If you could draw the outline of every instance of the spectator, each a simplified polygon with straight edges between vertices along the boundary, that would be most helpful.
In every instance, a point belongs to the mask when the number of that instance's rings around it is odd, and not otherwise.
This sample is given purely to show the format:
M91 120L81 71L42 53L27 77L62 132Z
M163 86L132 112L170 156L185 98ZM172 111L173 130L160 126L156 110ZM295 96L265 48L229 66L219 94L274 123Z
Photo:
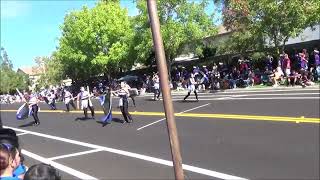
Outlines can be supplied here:
M23 161L24 159L20 151L19 141L17 136L14 130L5 128L1 129L0 130L0 143L2 144L6 144L15 148L17 151L19 157L18 162L19 162L18 166L14 169L13 176L13 177L17 177L21 179L23 179L24 173L25 173L27 168L23 165Z
M314 54L315 64L316 67L320 65L320 61L319 52L318 50L314 50Z
M296 71L294 70L292 70L291 74L287 77L288 79L288 87L289 85L294 86L298 83L300 82L301 75Z
M285 73L285 76L289 76L291 73L291 60L289 58L288 54L285 54L284 57L282 65L283 65L283 69Z
M301 62L301 67L303 70L307 70L308 68L308 60L305 53L301 53L299 54Z
M58 172L55 168L50 165L45 164L41 163L39 164L37 164L30 167L26 173L24 177L24 180L61 180L61 178Z
M0 179L3 180L19 180L19 178L18 177L14 177L14 170L19 166L20 162L20 158L19 151L12 145L8 143L1 143L0 146Z
M270 55L268 55L266 61L266 66L268 69L268 70L272 71L273 69L273 57Z
M317 66L315 70L315 79L316 81L320 81L320 65L317 65Z
M308 71L302 71L301 74L301 83L302 87L304 87L314 85L314 84L310 79L308 76L308 74L309 76Z
M273 87L275 87L279 86L278 81L281 81L284 74L283 73L281 69L281 67L277 67L277 68L272 75L270 75L271 80L273 84Z
M247 78L244 78L245 86L248 87L251 85L252 86L254 86L255 80L254 81L255 76L253 72L251 71L253 70L249 70Z

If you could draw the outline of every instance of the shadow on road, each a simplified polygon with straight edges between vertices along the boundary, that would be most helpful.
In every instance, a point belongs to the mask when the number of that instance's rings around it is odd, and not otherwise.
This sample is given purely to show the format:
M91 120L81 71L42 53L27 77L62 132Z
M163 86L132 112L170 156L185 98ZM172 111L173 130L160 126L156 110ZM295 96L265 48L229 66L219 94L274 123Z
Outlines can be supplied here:
M26 127L33 126L34 122L33 121L26 124L21 125L18 127Z
M82 117L78 117L74 119L76 120L75 121L81 120L79 121L85 121L95 119L93 118L88 118Z
M156 101L158 100L150 99L145 99L145 101ZM159 99L159 101L160 101L160 100Z
M121 123L121 124L124 123L124 120L122 120L118 118L113 118L112 120L110 123L106 123L101 121L95 121L99 124L102 124L102 127L104 127L109 124L111 124L111 122L112 122Z
M179 100L181 101L177 101L175 102L182 103L189 103L200 102L196 100Z

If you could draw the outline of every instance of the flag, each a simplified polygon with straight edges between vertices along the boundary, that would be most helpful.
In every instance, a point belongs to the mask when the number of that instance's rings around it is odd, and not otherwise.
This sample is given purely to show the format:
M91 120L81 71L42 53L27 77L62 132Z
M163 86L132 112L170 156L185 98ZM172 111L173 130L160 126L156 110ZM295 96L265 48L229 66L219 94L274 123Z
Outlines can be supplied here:
M30 110L28 104L25 103L17 110L16 117L18 120L22 120L28 118L29 114L30 116L32 111L31 110L31 108Z
M112 102L111 93L108 92L107 94L102 94L104 95L99 96L100 105L101 105L104 112L104 115L106 115L101 118L101 121L105 123L107 123L105 122L110 123L112 120Z

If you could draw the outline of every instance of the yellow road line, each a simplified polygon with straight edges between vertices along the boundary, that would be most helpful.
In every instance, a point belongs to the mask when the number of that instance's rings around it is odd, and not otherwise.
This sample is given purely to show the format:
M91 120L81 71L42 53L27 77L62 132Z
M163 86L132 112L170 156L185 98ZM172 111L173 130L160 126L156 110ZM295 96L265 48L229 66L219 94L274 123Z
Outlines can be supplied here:
M175 113L176 118L177 117L186 117L207 118L211 118L232 119L248 120L261 121L270 121L285 122L306 123L313 123L320 124L320 118L306 118L302 116L300 117L295 117L273 116L251 115L228 114L216 114L194 113ZM166 115L162 112L131 112L130 114L134 115L143 116L164 116ZM42 110L39 112L52 113L66 113L65 111L59 110ZM0 112L16 112L16 110L0 110ZM119 111L112 111L113 114L118 115L123 114ZM83 111L75 110L77 111L70 111L70 113L83 113ZM95 111L95 113L99 114L103 114L103 111Z

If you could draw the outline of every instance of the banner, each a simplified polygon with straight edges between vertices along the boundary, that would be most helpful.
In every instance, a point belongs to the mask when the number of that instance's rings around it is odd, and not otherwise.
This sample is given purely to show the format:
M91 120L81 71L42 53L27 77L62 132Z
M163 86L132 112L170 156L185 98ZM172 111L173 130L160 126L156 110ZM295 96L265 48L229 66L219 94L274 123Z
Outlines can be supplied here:
M17 111L16 116L17 120L23 120L27 118L28 118L29 115L31 115L31 110L29 108L28 104L24 103Z
M106 123L110 123L112 120L112 102L111 93L106 93L108 94L103 94L99 96L99 98L100 104L104 112L104 115L106 115L101 118L102 123L103 122Z

